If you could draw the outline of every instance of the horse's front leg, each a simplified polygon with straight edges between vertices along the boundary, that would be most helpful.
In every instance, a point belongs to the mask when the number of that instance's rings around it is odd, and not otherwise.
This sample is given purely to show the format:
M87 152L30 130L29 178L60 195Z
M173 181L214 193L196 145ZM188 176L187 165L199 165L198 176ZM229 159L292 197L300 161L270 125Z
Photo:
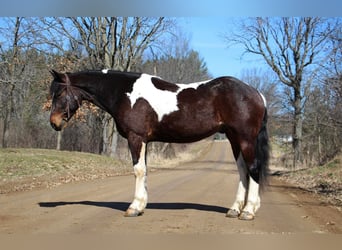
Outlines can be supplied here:
M134 199L125 213L125 217L133 217L137 216L142 215L147 203L148 198L147 189L146 179L147 175L145 155L146 155L146 143L144 143L140 137L132 136L128 138L129 147L132 155L132 157L136 182L135 185L135 192Z

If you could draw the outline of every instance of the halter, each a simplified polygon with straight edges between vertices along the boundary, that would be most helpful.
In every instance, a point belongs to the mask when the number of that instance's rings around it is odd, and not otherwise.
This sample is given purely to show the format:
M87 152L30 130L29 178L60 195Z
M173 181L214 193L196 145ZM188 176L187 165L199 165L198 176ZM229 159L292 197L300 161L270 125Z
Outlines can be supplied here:
M82 106L80 105L78 97L74 93L73 88L75 88L75 86L72 86L70 80L68 76L66 74L66 81L65 83L61 82L58 82L58 84L64 86L64 87L66 90L66 95L65 97L67 101L67 119L68 121L71 117L70 116L70 102L72 97L77 101L78 107ZM53 95L53 99L54 97L55 92Z

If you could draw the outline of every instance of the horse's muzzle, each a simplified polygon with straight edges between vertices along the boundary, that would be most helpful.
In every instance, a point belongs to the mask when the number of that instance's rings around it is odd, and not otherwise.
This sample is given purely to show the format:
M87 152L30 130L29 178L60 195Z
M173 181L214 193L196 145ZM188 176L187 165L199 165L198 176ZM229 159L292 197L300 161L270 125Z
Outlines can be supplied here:
M51 125L53 129L57 131L61 131L62 127L63 126L58 126L55 124L50 122Z
M61 131L65 122L63 118L63 114L51 114L50 119L50 123L53 129L55 129L57 131Z

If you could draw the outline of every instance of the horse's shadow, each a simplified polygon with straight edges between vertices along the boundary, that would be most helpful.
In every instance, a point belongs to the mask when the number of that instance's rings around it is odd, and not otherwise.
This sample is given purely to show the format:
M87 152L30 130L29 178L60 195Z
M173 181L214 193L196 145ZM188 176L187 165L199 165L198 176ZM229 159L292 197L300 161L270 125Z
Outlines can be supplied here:
M228 209L224 207L204 204L191 203L175 202L155 203L151 202L153 203L148 203L147 208L148 209L174 210L184 210L188 209L204 211L223 213L227 213ZM65 201L59 201L57 202L40 202L37 204L41 207L50 208L69 205L82 205L102 207L108 208L121 211L125 211L129 207L130 203L126 202L113 202L91 201L73 201L69 202Z

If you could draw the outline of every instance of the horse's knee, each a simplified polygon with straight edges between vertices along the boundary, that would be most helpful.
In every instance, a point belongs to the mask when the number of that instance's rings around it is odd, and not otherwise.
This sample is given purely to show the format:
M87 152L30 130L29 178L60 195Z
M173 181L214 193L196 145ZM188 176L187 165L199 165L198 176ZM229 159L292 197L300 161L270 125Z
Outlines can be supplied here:
M134 166L134 173L137 178L140 178L146 176L146 166L138 164Z

